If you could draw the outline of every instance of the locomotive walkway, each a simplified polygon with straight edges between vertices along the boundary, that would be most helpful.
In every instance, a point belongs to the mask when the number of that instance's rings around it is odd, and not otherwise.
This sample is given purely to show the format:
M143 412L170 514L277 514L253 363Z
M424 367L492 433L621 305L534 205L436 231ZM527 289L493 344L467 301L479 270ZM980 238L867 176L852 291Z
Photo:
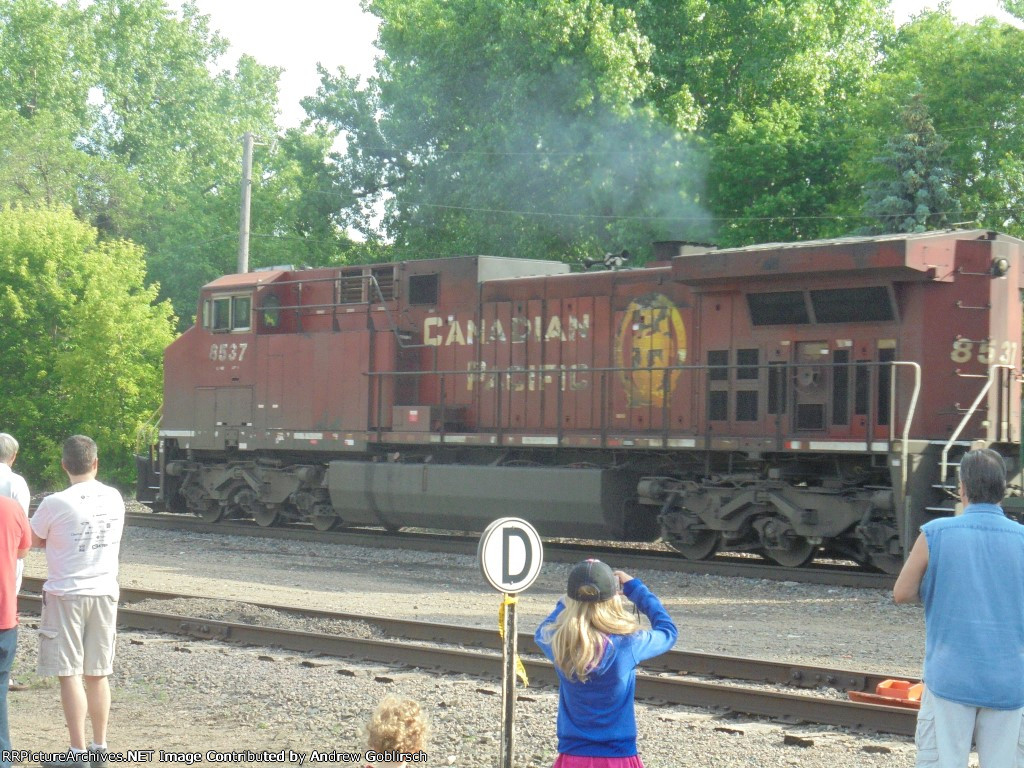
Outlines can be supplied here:
M872 691L885 675L673 650L643 667L637 678L636 697L678 705L711 708L741 714L795 720L873 732L913 735L917 713L903 708L858 703L834 696L850 691ZM361 622L377 629L386 639L367 639L216 620L202 617L132 609L131 604L143 601L196 600L198 605L210 598L164 592L122 588L118 622L123 628L311 653L334 657L355 657L369 661L442 670L493 678L501 669L500 642L495 631L483 629L253 603L249 604L296 617ZM544 659L523 659L531 680L551 685L558 684L552 665ZM23 593L19 598L19 608L26 613L39 613L40 597ZM832 689L833 696L813 695L779 690L782 685L791 688ZM537 653L531 635L520 634L519 648L528 653ZM40 591L43 579L25 578L24 590ZM725 682L696 681L694 675ZM768 683L768 687L754 687L756 683Z

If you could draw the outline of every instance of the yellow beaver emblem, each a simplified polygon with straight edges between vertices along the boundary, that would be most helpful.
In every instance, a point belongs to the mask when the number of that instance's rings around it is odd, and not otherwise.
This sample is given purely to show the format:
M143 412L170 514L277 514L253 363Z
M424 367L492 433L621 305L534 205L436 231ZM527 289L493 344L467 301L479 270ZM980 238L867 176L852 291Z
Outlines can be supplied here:
M615 341L615 362L619 372L629 407L662 406L673 390L681 372L677 369L667 373L666 368L686 364L686 331L680 312L668 297L659 293L651 293L633 300L625 310Z

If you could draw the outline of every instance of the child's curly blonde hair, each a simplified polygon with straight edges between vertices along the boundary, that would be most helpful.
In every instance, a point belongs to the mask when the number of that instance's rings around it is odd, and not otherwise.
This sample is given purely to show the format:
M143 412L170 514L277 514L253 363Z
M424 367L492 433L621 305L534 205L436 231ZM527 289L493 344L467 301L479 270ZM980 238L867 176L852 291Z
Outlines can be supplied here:
M412 753L425 749L429 728L426 717L418 703L412 699L388 696L381 700L373 714L366 730L368 746L371 750L383 752L391 750Z

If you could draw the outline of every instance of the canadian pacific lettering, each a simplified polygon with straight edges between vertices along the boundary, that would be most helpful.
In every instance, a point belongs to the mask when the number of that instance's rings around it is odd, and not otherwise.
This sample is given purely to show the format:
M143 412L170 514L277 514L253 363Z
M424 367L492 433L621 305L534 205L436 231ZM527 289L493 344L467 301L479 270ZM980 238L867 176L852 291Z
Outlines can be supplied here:
M430 346L469 346L477 343L486 344L508 343L515 344L525 343L529 340L550 342L555 341L562 342L588 338L590 330L590 314L580 316L570 315L564 320L556 314L546 321L540 316L530 318L523 316L514 316L505 324L501 319L481 320L479 327L474 319L462 320L454 316L447 321L441 317L429 317L424 320L423 327L424 344Z
M589 369L585 363L565 365L545 364L522 366L510 365L499 373L489 372L487 361L471 361L466 365L469 372L467 379L467 389L471 390L478 386L484 389L497 389L499 374L501 378L501 386L504 391L520 392L529 391L538 391L550 385L556 384L563 391L575 391L589 389L591 380L586 373Z

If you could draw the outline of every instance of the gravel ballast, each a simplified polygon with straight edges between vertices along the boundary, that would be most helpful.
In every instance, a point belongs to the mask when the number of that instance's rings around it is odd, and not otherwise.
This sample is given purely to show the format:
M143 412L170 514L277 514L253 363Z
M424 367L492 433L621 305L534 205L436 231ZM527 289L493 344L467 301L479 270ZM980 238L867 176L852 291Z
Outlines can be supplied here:
M430 715L432 730L426 765L492 768L499 764L501 670L484 679L134 632L119 633L109 737L111 750L156 750L151 759L195 759L184 753L200 753L200 764L272 765L282 750L303 754L359 751L366 747L360 730L380 698L390 693L416 698ZM475 557L129 528L121 549L121 585L185 593L226 601L252 601L409 618L497 629L500 596L485 583ZM679 649L765 658L907 676L919 676L923 649L923 614L920 607L894 606L888 592L732 578L633 570L626 560L610 564L643 579L661 598L680 629ZM914 765L912 739L733 717L710 711L637 703L640 752L648 768L684 766L801 766L829 768ZM68 746L56 681L35 679L36 617L25 616L14 674L31 689L9 694L12 742L17 750L50 751ZM552 686L521 689L516 708L516 768L545 768L554 760L557 692ZM570 565L546 563L536 583L518 599L519 630L532 631L562 593ZM208 614L249 621L244 606L210 602ZM45 556L35 551L29 555L26 575L45 577ZM335 630L366 637L371 627L349 622Z

